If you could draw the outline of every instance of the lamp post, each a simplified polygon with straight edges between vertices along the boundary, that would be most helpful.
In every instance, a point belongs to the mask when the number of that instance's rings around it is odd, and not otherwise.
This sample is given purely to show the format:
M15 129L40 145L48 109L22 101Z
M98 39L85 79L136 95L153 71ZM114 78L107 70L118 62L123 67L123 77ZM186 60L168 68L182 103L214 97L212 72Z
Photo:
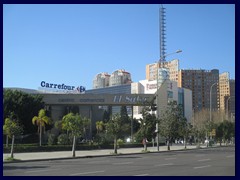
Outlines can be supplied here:
M159 71L159 65L162 59L164 59L168 56L173 54L180 53L183 51L179 49L180 50L177 50L174 52L167 54L162 57L160 57L160 59L157 63L157 69L156 67L157 71L156 69L157 75L157 84L156 99L156 105L157 109L158 109L158 102L157 104L158 100L158 96L159 82L159 74L158 69ZM158 120L157 121L156 126L156 131L155 131L157 134L157 151L159 151L159 127L158 129L159 125ZM157 111L156 109L156 114L157 120L159 117L158 116L158 110Z
M210 121L211 123L211 118L212 118L211 114L212 106L212 87L218 83L219 82L216 82L212 84L210 90Z
M227 120L229 119L229 110L228 103L230 98L234 96L229 96L227 99L226 104L226 108Z
M210 123L212 120L211 121L212 118L212 90L213 86L218 84L218 82L216 82L212 84L210 88ZM206 138L208 141L208 136ZM211 138L209 139L212 139L212 135ZM208 147L208 142L207 145Z
M131 124L131 143L133 143L133 104L131 107L132 111Z
M164 59L165 58L170 55L178 53L181 53L183 51L179 49L180 50L176 50L175 52L170 53L166 55L164 55Z
M226 111L227 121L228 119L228 102L231 97L230 95L227 99L226 104L226 110L227 112Z
M179 49L180 50L177 50L174 52L167 54L162 57L161 56L159 61L166 58L168 56L173 54L180 53L183 51Z

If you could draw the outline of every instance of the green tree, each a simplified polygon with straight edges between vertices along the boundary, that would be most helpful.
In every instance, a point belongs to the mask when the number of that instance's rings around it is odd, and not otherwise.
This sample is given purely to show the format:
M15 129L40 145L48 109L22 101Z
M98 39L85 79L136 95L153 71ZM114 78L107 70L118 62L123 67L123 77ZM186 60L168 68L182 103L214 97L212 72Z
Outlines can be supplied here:
M97 134L98 134L103 131L104 126L104 122L102 121L97 121L96 124Z
M110 115L111 111L110 113L110 107L108 107L108 111L104 110L103 119L103 120L105 123L109 121L110 119Z
M235 137L235 127L234 123L226 120L218 124L216 132L216 137L220 142L221 145L222 141L226 143L232 140L230 139Z
M216 140L219 141L220 145L221 146L222 146L223 136L223 123L222 122L218 124L216 130Z
M109 121L106 125L107 133L113 136L114 140L114 153L117 154L117 140L121 135L122 131L123 133L124 126L125 126L121 120L121 116L118 114L114 114L116 115L113 115L111 120L109 120Z
M8 138L9 140L8 135L5 129L3 129L3 134L6 135L6 147L8 147Z
M8 89L4 89L3 94L3 119L5 119L10 116L13 111L16 116L17 116L19 124L23 125L23 130L24 134L31 134L35 132L36 131L36 127L32 126L31 121L33 116L38 113L39 109L42 109L44 106L43 97L40 95L32 94L28 94L20 91Z
M54 127L58 129L60 131L62 131L62 122L63 121L59 120L54 123Z
M8 147L8 136L9 138L8 133L5 128L4 130L3 128L3 134L6 135L6 147ZM15 116L14 112L11 112L9 118L9 119L13 120L11 119L16 119L14 120L18 119L16 115Z
M133 121L133 132L138 132L140 128L140 124L136 118L134 118Z
M63 145L65 145L69 144L69 138L67 134L60 134L57 139L57 143Z
M131 122L127 112L127 107L125 106L121 106L120 113L121 120L123 125L124 123L124 128L126 129L123 129L123 131L120 137L121 138L125 139L127 136L128 138L131 133L131 128L130 130L131 126Z
M185 150L187 148L186 145L187 139L192 131L192 125L189 123L188 123L186 118L181 118L179 121L179 135L183 137L184 141L184 146Z
M23 130L23 128L19 123L17 120L13 120L9 118L6 118L5 120L5 124L3 126L3 131L12 139L11 152L11 158L15 157L14 156L14 144L15 136L22 134Z
M127 111L127 107L125 106L121 106L120 113L121 119L123 122L124 123L129 123L129 117Z
M170 146L169 141L173 139L174 138L179 137L179 132L180 122L183 118L184 119L181 105L177 105L177 102L175 101L168 103L168 108L167 106L166 111L162 112L162 116L161 116L159 125L160 133L163 136L167 139L167 142L168 150L170 150Z
M157 118L156 118L155 114L151 114L150 112L150 108L147 106L143 108L141 114L142 112L142 118L138 121L140 121L140 127L136 134L138 142L143 142L141 141L145 138L148 140L155 138L155 134ZM144 146L144 149L147 150L147 146Z
M49 117L46 116L46 113L44 109L41 109L38 114L38 116L34 116L32 119L32 124L36 125L38 126L39 140L39 144L41 147L42 143L42 130L44 129L43 133L44 131L45 133L45 126L46 124L50 124L52 123Z
M209 116L209 110L205 109L201 109L203 110L194 112L193 119L192 123L193 129L192 131L195 137L195 140L197 140L197 146L200 147L200 142L203 142L206 137L207 129L210 129L208 128Z
M78 114L68 113L70 114L65 115L62 119L62 129L65 130L70 131L73 136L72 156L75 157L76 141L76 137L81 137L83 133L84 135L85 128L89 125L90 121L88 118L82 117Z

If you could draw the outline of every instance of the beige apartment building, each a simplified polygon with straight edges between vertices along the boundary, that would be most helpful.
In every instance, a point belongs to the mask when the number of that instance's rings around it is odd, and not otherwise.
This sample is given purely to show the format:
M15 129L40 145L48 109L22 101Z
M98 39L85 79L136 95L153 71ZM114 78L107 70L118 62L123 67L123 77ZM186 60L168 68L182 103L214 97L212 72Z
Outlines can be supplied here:
M234 79L230 79L230 97L228 101L229 105L228 103L228 118L230 115L231 120L235 121L235 81Z
M229 74L228 72L225 72L219 75L219 85L220 101L220 110L224 111L226 110L226 106L227 100L230 95L230 86L229 79L230 81Z
M234 120L235 118L235 81L234 79L230 79L230 76L228 72L225 72L219 75L219 82L220 100L220 110L221 110L226 113L226 117L229 121L229 119Z
M177 59L173 59L175 60L158 63L148 64L146 66L146 80L153 81L151 80L156 80L157 78L157 66L159 66L159 68L167 68L169 71L169 79L172 81L178 82L178 76L179 64L179 60Z
M169 71L169 79L172 81L178 82L178 87L184 88L192 90L192 98L193 108L194 110L209 109L210 107L210 87L215 83L219 81L219 70L215 69L208 71L210 70L179 70L179 61L180 60L176 59L171 61L166 62L149 64L146 65L146 79L150 81L156 80L157 78L157 66L159 66L159 68L167 68ZM220 108L219 95L219 88L217 84L215 84L212 88L212 110L219 110Z

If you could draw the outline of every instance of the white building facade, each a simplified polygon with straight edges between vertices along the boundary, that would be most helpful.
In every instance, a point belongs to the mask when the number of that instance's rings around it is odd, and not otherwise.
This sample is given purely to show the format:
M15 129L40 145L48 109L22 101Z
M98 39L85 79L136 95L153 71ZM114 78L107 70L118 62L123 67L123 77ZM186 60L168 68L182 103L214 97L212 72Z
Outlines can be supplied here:
M93 83L93 89L104 88L109 86L110 75L107 73L101 73L97 74L94 78Z
M131 74L130 73L126 71L121 69L122 70L117 70L112 73L110 77L109 87L110 86L116 86L126 84L131 84L132 82L131 78Z
M159 100L157 103L160 109L159 111L163 110L167 107L167 103L170 101L175 101L179 104L183 104L184 115L187 119L189 123L191 121L192 113L192 91L188 89L178 87L178 83L174 81L167 80L160 86L159 90L160 92ZM134 84L133 82L131 85L131 94L155 94L157 90L157 81L155 80L151 81L147 80L142 80ZM138 106L134 106L133 109L133 117L137 119L138 119L142 118L141 111L142 111L142 107ZM153 112L151 113L155 113L157 112Z

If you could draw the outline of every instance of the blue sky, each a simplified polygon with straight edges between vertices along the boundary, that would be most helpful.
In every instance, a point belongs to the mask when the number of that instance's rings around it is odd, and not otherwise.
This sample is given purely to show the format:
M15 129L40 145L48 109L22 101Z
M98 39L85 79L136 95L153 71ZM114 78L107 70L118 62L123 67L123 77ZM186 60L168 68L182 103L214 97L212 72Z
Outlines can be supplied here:
M131 73L133 82L145 79L145 68L146 64L155 63L159 58L159 5L155 4L99 5L74 4L64 5L49 4L45 5L29 5L25 4L15 5L5 4L3 7L3 87L16 87L36 89L40 86L41 81L52 83L63 84L77 86L83 85L88 89L92 89L92 81L95 75L101 72L108 72L109 74L118 69L124 69ZM180 48L183 52L166 57L168 61L176 58L180 60L180 69L219 69L220 73L229 71L231 79L235 79L235 5L227 4L195 4L191 5L185 4L165 4L166 12L166 20L167 54L175 51Z

